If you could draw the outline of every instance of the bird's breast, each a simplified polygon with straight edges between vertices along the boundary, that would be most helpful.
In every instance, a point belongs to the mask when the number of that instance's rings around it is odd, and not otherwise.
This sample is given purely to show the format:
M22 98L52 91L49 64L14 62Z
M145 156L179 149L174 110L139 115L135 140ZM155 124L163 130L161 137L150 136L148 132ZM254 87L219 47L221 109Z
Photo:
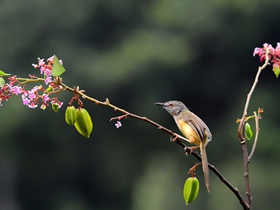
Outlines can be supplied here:
M185 137L191 141L191 143L198 144L196 145L200 144L201 141L199 136L197 132L187 123L183 120L179 119L181 120L175 120L177 124L179 129Z

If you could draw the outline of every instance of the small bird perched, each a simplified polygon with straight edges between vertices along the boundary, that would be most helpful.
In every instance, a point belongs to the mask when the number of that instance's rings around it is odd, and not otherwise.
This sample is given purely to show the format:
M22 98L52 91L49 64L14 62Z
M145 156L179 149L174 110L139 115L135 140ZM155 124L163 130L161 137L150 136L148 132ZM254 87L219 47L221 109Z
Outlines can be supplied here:
M212 135L209 129L205 123L197 116L188 109L182 102L173 100L174 101L163 102L165 103L158 102L154 104L161 106L168 112L172 115L178 127L183 134L189 141L189 142L193 144L200 145L197 147L193 147L193 149L200 148L202 161L202 167L204 174L205 184L207 188L208 192L210 192L210 179L206 149L206 144L212 140Z

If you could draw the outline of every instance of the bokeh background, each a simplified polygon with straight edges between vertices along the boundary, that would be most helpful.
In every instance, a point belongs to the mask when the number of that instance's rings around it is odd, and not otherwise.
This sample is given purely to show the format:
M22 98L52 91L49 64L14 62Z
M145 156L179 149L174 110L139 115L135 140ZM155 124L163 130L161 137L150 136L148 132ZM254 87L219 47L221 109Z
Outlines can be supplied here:
M171 115L153 103L176 99L182 101L206 122L213 135L213 140L207 147L208 159L244 195L244 186L242 152L237 136L236 118L241 117L246 98L260 63L258 59L252 56L254 48L266 42L275 45L280 39L280 1L204 0L74 0L68 1L0 0L0 70L23 77L33 74L39 75L39 71L30 66L40 57L46 59L54 54L61 58L67 71L63 76L63 81L70 86L80 86L88 95L103 101L107 96L112 103L133 113L145 116L179 133ZM83 138L74 128L67 125L64 120L64 111L72 96L69 92L58 95L65 106L56 114L50 109L43 111L39 109L32 110L22 105L21 97L14 97L0 108L0 210L133 210L234 209L242 209L236 197L211 172L211 194L207 193L203 180L202 172L199 168L196 175L201 181L201 189L197 200L188 206L183 202L182 191L188 170L197 160L191 156L186 157L180 147L170 142L167 134L144 122L129 118L122 121L123 126L117 130L109 119L120 114L110 109L85 101L84 105L92 116L95 127L90 139ZM262 72L259 83L252 99L248 114L262 106L265 110L260 124L261 128L257 150L249 166L253 199L252 209L278 209L280 204L279 133L279 82L269 67Z

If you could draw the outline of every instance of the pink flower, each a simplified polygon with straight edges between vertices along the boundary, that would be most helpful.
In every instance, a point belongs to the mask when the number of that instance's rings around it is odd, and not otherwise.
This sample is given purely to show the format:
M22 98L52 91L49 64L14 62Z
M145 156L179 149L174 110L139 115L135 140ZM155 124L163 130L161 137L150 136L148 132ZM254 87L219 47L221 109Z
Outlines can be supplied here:
M41 97L44 104L45 103L50 100L49 96L45 94L44 93Z
M52 82L51 78L52 79L51 77L46 77L44 82L45 82L46 85L50 84Z
M21 93L22 91L22 87L18 86L13 86L15 87L11 87L11 93L15 95L17 95Z
M38 56L38 62L39 66L45 65L44 59L40 59Z
M51 57L47 59L47 61L52 63L54 60L54 56L51 56Z
M27 106L30 108L35 109L37 106L38 105L34 103L36 102L32 102Z
M22 100L24 105L28 106L30 102L30 100L26 98L22 95Z
M120 121L117 121L116 125L115 123L116 128L120 128L122 125Z

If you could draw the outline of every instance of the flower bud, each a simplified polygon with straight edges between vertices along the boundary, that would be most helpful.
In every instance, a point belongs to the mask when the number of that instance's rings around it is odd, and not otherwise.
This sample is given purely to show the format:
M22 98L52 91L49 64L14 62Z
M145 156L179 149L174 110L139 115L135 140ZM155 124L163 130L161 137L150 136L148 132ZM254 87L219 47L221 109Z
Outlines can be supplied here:
M186 204L187 205L196 199L197 196L199 191L199 180L195 177L189 177L185 182L183 192L183 196L185 200Z

